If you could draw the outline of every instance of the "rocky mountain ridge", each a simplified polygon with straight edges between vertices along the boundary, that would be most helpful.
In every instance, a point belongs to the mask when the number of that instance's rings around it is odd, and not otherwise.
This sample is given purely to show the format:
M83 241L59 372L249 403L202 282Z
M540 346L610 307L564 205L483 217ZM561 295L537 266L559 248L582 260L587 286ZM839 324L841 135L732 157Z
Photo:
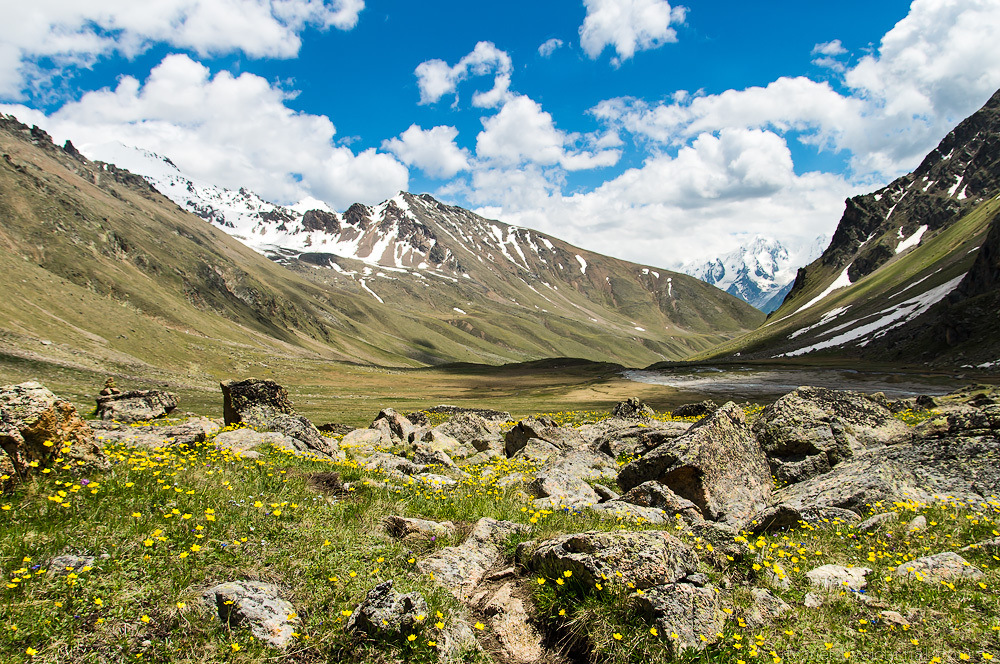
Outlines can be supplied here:
M798 271L794 285L780 308L771 314L766 324L740 341L723 345L711 355L769 358L796 357L818 353L893 361L990 368L1000 359L1000 346L988 332L990 303L996 300L995 283L989 278L991 249L984 245L996 220L1000 202L1000 91L977 112L959 124L913 171L875 192L849 199L842 219L823 256Z

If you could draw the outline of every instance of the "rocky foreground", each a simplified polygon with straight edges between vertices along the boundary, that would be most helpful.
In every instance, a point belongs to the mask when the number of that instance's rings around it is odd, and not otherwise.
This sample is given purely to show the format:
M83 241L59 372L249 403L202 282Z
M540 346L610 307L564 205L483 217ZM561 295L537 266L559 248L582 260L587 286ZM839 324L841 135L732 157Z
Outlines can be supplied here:
M903 553L891 544L869 545L869 565L827 563L796 541L831 525L858 538L933 531L915 505L974 506L976 525L1000 513L1000 401L989 388L970 388L945 397L890 401L882 395L799 387L762 410L735 405L695 404L663 418L633 399L619 404L609 416L578 426L560 426L551 416L530 417L514 423L506 412L440 407L406 415L385 408L366 430L327 424L320 428L296 413L284 389L271 381L223 382L224 419L158 420L177 407L173 394L110 391L98 400L100 419L87 421L37 382L0 388L0 460L5 491L19 496L52 471L75 480L63 486L85 488L96 474L156 465L175 455L198 457L205 468L255 464L273 474L275 453L328 469L310 473L304 484L333 511L366 494L393 511L371 527L406 553L409 571L383 579L377 566L367 588L343 587L339 574L328 577L349 608L330 612L350 642L378 648L385 661L648 661L704 651L712 662L759 656L781 662L780 652L764 648L764 632L802 608L819 611L848 597L878 623L905 631L931 615L877 597L868 590L874 563L892 564L882 586L897 582L914 591L996 580L982 553L996 554L1000 534L961 548L927 547L926 555ZM212 608L223 626L246 626L258 641L294 660L302 651L300 612L322 610L260 569L237 578L204 577L184 590ZM615 592L613 603L642 626L644 645L608 626L606 644L594 620L609 609L590 606L606 588ZM461 490L468 499L522 506L508 518L445 519ZM62 558L40 561L42 569L79 571L110 551L85 551L69 537ZM172 546L162 527L137 550ZM969 608L1000 629L994 594L992 606ZM2 547L4 567L22 565L8 541ZM27 566L7 585L8 593L24 592ZM146 496L147 509L172 514L160 496ZM968 650L991 660L989 635ZM189 495L160 478L150 490ZM735 637L736 628L755 629L763 636L751 641ZM56 493L46 499L57 506L70 505L75 496ZM25 659L40 655L37 645L9 651ZM178 556L183 560L209 544L200 538ZM285 502L271 502L268 518L291 510ZM558 518L560 532L548 532L539 522ZM427 646L423 655L406 650L418 640ZM617 642L633 643L630 652L613 651ZM148 638L129 652L155 648ZM189 470L198 465L187 459L174 468ZM477 515L502 513L485 505ZM574 520L589 527L573 532ZM175 507L181 520L193 516ZM852 653L840 647L840 662Z

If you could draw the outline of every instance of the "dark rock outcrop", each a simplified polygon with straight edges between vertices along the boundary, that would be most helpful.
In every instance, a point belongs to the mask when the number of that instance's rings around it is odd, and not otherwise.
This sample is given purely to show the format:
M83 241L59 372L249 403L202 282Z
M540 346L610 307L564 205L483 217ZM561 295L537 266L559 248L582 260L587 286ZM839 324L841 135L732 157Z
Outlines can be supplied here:
M647 419L652 417L656 414L653 409L635 397L631 397L615 405L611 413L613 418L624 419Z

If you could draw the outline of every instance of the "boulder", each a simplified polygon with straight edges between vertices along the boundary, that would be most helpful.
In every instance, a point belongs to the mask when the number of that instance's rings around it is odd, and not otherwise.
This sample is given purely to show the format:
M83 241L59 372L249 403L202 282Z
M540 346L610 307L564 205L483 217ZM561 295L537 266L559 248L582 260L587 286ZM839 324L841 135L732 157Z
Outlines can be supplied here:
M753 604L749 613L749 622L756 626L763 627L773 622L782 615L792 610L791 606L773 594L770 590L759 588L752 588L751 593Z
M513 456L513 458L534 462L543 463L559 455L560 449L551 443L539 438L531 438L526 441L524 446L518 449Z
M696 403L685 404L675 409L671 412L671 417L684 418L689 418L693 417L700 418L710 414L718 409L718 405L712 400L706 400Z
M393 476L400 477L406 475L415 475L426 470L426 466L416 464L409 460L395 455L379 452L368 457L363 467L368 470L373 471L381 471Z
M392 536L409 543L424 542L440 537L451 537L456 531L455 525L450 521L440 522L392 515L386 518L385 525L387 532Z
M866 519L857 526L857 530L860 532L870 532L879 528L885 524L893 522L898 518L897 514L893 512L886 512L876 514Z
M387 429L394 443L406 443L411 442L411 435L417 430L417 426L412 423L408 418L391 408L385 408L378 413L370 428L378 430L381 429Z
M344 454L335 439L324 437L308 419L295 413L285 389L274 381L252 378L241 381L226 380L220 384L224 399L224 420L226 425L241 423L260 430L276 432L302 441L310 452L331 458L343 458Z
M773 475L782 484L799 482L830 471L836 465L850 458L863 449L883 445L889 440L908 431L906 425L893 417L884 400L863 393L811 387L801 387L769 405L754 424L754 434L767 455Z
M355 609L346 622L345 629L349 632L360 632L374 638L391 638L412 633L421 623L423 619L417 620L418 615L426 617L429 613L428 606L422 595L416 592L401 594L393 590L393 579L377 585L367 593L366 597Z
M508 457L512 457L527 445L529 440L538 439L545 441L560 450L579 448L585 447L588 441L574 428L556 426L554 421L549 418L527 418L517 423L505 436L505 452Z
M105 455L96 442L92 431L80 417L71 403L60 399L38 382L27 382L20 384L0 387L0 446L6 454L13 472L22 478L36 467L42 468L52 465L55 459L60 457L69 460L74 466L95 469L106 469L110 467Z
M175 393L157 390L134 390L105 396L98 396L97 401L97 417L103 420L112 420L125 423L153 420L165 416L173 411L179 403L179 398Z
M631 420L643 420L652 418L655 414L654 410L646 404L641 402L638 398L632 397L615 405L611 412L612 418Z
M639 456L686 433L691 426L691 422L684 422L652 420L640 423L613 419L609 419L596 424L582 427L577 431L593 440L592 447L613 458L624 456Z
M285 648L293 639L292 634L295 630L294 620L289 619L295 612L292 604L280 597L278 587L272 584L250 581L222 583L203 592L203 599L210 605L214 605L222 622L232 627L243 625L248 626L254 637L278 648Z
M869 568L863 567L848 567L832 564L828 564L813 569L805 574L812 586L826 590L861 590L867 587L867 575L873 571Z
M963 557L954 552L945 552L905 562L897 567L893 572L894 576L904 578L913 578L925 583L934 584L961 579L979 579L985 576L981 570L967 562Z
M217 448L229 449L243 456L258 447L267 446L303 454L308 454L314 451L300 440L275 432L262 432L251 429L237 429L218 434L213 441Z
M655 480L669 487L675 494L694 503L706 519L725 522L738 527L765 506L771 491L771 478L766 459L747 423L742 409L731 401L710 416L701 420L682 436L658 447L622 468L618 476L618 484L627 491L647 481Z
M634 505L661 510L671 517L678 515L685 521L689 523L695 523L703 520L701 512L693 502L677 495L667 486L656 481L647 481L629 490L619 499L623 502L630 503Z
M488 419L474 412L460 412L444 423L433 428L431 431L445 435L457 441L464 446L470 446L476 451L483 451L489 449L503 449L503 436L500 426L500 421L507 422L510 418L509 413L498 413L498 417L507 417L503 420Z
M370 429L357 429L349 433L345 434L341 441L341 447L361 457L366 457L391 445L391 440L385 437L381 431Z
M554 502L571 506L590 505L600 503L600 497L589 482L615 472L616 464L604 454L578 449L571 449L552 455L543 468L537 472L535 479L528 484L526 491L535 497L551 499L546 503Z
M642 594L632 598L632 605L649 620L654 623L662 638L675 656L687 649L702 650L708 645L718 641L717 634L722 632L724 621L716 591L712 586L698 587L689 583L670 583L649 588Z
M698 558L694 550L665 531L626 531L604 532L589 532L565 535L541 542L531 554L528 564L532 570L550 577L562 578L565 572L570 572L574 581L588 588L599 582L620 578L621 583L631 582L639 589L677 582L697 572Z
M502 548L512 535L528 533L530 529L525 525L507 521L499 521L488 518L482 518L477 522L469 536L461 545L444 548L417 562L418 570L425 574L433 574L434 581L445 587L460 599L466 599L470 593L502 556Z
M591 510L615 517L620 521L633 522L637 524L645 522L656 524L662 524L672 521L671 517L659 508L649 507L632 504L619 499L615 499L589 506Z
M847 509L835 507L798 507L785 503L781 503L764 509L753 516L749 527L752 532L756 533L795 529L799 528L802 523L815 525L840 521L846 523L855 522L861 520L857 513Z

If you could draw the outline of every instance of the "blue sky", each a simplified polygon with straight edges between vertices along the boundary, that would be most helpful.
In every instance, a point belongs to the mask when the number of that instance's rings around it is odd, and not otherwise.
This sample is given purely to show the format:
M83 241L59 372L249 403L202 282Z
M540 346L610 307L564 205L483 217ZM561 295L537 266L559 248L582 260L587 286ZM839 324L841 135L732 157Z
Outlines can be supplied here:
M557 0L493 3L344 0L165 0L145 4L119 0L48 0L16 7L0 31L0 107L97 157L116 140L164 154L194 177L229 187L247 186L280 204L313 197L340 211L353 202L376 203L401 189L429 193L501 220L537 228L589 249L667 268L716 255L763 233L802 249L836 226L846 196L870 190L911 169L956 123L982 105L1000 84L1000 3L996 0L934 0L818 3L705 1L687 4L657 0Z

